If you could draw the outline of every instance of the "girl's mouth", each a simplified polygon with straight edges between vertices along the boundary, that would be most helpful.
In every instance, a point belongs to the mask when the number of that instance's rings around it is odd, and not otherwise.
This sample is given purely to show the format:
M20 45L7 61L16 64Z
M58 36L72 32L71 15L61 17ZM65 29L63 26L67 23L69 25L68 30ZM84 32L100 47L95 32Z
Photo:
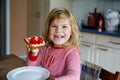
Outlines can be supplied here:
M64 36L60 35L54 35L54 38L58 40L64 38Z

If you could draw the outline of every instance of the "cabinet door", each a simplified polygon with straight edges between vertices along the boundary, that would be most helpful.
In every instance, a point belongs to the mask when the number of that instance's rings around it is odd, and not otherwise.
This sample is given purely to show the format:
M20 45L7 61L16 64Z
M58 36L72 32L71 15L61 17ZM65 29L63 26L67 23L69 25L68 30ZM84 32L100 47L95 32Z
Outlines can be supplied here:
M114 73L117 71L120 71L120 50L119 49L115 49L101 46L97 46L96 48L95 61L96 64L101 66L106 69Z
M39 28L40 27L40 22L42 22L40 20L41 15L40 14L42 12L40 11L40 6L41 6L41 0L30 0L28 1L29 4L28 4L28 17L29 19L28 19L28 26L30 27L28 28L28 34L29 34L29 36L33 36L33 35L39 35L40 31L39 31L41 29ZM38 33L39 32L39 33Z
M95 45L83 42L81 42L80 49L80 53L81 51L80 55L82 60L84 60L88 61L92 63L94 62L94 53Z
M44 31L44 27L47 15L48 15L49 11L49 0L28 0L28 27L29 25L28 30L28 36L39 35L43 35Z

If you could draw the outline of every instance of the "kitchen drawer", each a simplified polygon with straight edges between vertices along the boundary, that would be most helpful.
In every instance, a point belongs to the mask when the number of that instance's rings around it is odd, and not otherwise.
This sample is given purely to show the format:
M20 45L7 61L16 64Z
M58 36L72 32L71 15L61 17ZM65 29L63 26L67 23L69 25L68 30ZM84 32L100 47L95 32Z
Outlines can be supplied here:
M94 34L81 32L81 41L91 43L95 43L95 36L97 35Z
M101 35L97 35L96 38L96 44L110 47L120 49L120 38L107 36Z

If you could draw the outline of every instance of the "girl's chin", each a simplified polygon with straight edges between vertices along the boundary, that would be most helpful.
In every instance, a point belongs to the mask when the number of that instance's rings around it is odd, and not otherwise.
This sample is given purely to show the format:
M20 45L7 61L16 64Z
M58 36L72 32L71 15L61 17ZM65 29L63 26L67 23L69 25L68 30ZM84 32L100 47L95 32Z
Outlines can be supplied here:
M56 46L62 46L64 44L53 44Z
M65 43L56 42L58 43L54 43L55 46L61 46Z
M56 45L60 46L64 45L67 41L68 40L53 40L53 43Z

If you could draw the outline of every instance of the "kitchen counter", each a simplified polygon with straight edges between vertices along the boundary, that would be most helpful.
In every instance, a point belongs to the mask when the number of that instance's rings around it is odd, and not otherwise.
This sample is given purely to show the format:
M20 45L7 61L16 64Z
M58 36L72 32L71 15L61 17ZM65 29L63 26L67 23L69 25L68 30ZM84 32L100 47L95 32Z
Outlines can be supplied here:
M97 30L90 29L84 28L80 29L81 32L91 33L103 35L111 36L116 37L120 37L120 33L116 32L112 32L104 31L100 32Z

